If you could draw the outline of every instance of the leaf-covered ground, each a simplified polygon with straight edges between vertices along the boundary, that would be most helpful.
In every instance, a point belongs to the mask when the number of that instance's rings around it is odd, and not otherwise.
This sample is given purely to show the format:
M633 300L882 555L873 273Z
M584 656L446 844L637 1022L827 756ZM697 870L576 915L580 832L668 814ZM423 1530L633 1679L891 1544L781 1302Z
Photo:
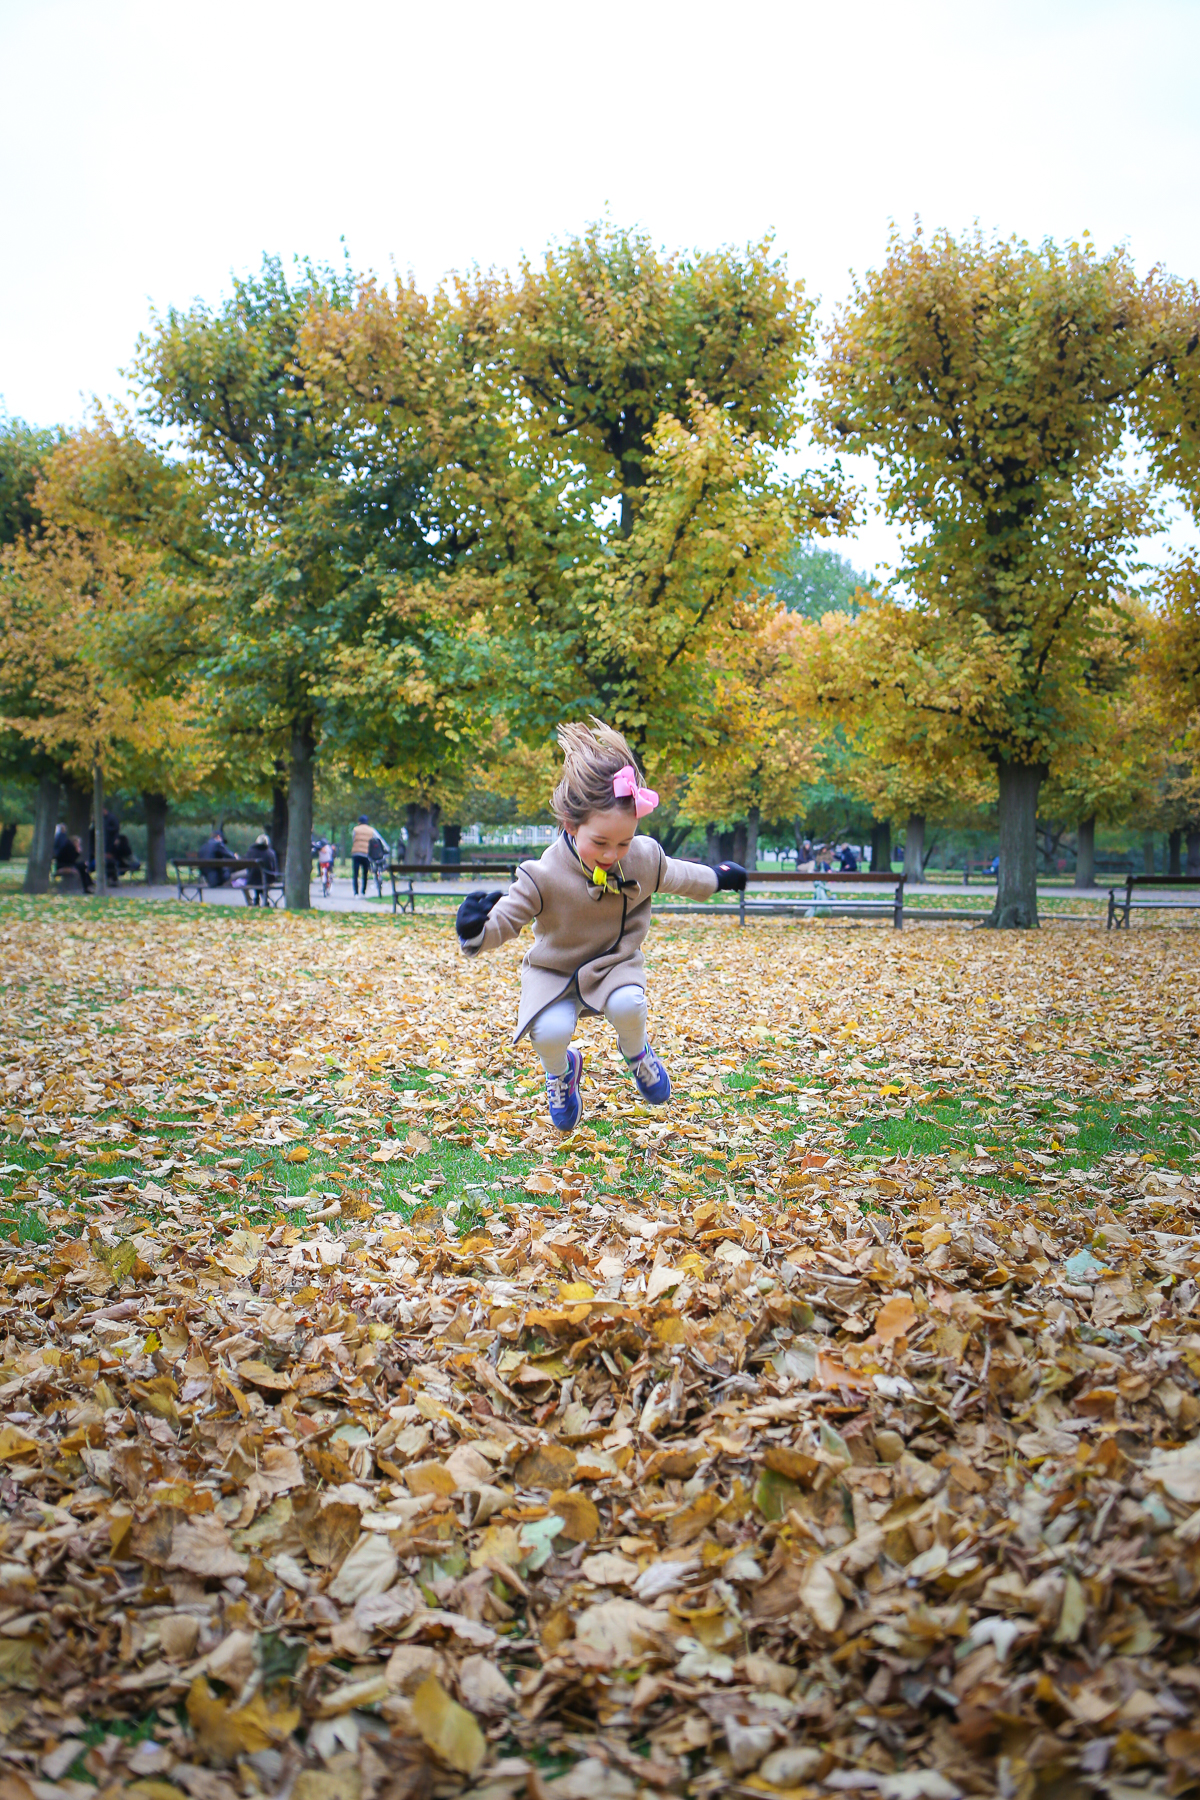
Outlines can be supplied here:
M565 1144L550 1131L531 1053L510 1048L518 954L465 964L444 926L408 921L6 901L0 909L6 1023L0 1181L0 1751L2 1800L232 1800L236 1794L338 1800L477 1794L564 1800L691 1792L948 1800L958 1793L1176 1795L1200 1785L1200 1246L1196 1113L1200 940L1185 931L1017 935L660 920L649 946L652 1040L672 1067L677 1097L662 1115L641 1106L602 1022L584 1022L586 1119Z

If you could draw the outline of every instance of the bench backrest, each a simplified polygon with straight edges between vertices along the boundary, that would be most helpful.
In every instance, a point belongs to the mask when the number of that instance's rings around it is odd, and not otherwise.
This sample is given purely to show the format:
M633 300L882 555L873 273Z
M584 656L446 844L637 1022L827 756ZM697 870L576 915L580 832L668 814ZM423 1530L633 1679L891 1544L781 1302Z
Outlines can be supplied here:
M1136 886L1200 887L1200 876L1149 875L1142 874L1126 876L1126 886L1130 889Z
M789 871L776 873L748 872L746 882L778 884L825 882L886 885L890 887L904 886L906 878L903 873L858 871L841 872L835 869L828 871Z
M178 857L170 859L177 872L182 868L202 871L211 870L222 870L228 872L235 872L256 870L264 872L264 865L256 859L242 858L221 858ZM283 874L281 870L275 873L267 874L266 878L270 885L283 885Z
M451 874L461 877L499 873L514 875L518 865L515 861L490 863L478 862L468 862L449 864L410 865L406 863L389 862L387 866L389 873L411 878L417 878L432 875Z

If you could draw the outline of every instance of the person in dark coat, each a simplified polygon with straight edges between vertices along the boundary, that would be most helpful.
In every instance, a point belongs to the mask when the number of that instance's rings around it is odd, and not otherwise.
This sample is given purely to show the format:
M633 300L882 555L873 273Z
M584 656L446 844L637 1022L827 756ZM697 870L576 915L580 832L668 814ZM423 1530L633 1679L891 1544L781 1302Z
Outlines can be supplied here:
M199 854L201 859L214 861L233 860L233 856L224 838L223 828L217 827L208 841L203 845ZM215 888L226 884L228 880L227 872L222 869L206 869L203 873L207 885Z
M259 905L264 901L268 881L278 876L278 860L267 836L264 832L255 841L247 853L247 858L259 866L247 871L247 888L252 904Z
M117 846L120 835L119 821L106 805L103 814L103 833L107 884L114 887L117 883L119 874ZM93 871L96 867L95 822L89 828L88 847L88 865Z
M843 872L858 872L858 862L852 847L847 843L842 846L839 856L839 869Z
M54 856L56 870L60 873L68 869L76 869L82 892L86 895L90 894L94 884L78 840L71 837L60 827L62 842L56 832Z

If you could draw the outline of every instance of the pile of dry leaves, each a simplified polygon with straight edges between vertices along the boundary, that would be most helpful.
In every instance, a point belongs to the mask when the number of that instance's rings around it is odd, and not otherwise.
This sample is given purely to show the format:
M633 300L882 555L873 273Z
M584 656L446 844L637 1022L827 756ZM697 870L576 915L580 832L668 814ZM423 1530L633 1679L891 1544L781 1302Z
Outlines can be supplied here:
M298 1227L277 1215L251 1227L160 1172L153 1211L143 1189L115 1183L78 1238L60 1209L49 1246L0 1243L0 1721L3 1800L89 1800L96 1790L148 1800L224 1800L257 1794L323 1800L462 1793L581 1800L653 1794L823 1795L855 1788L886 1800L1098 1791L1115 1800L1200 1786L1200 1328L1197 1182L1140 1168L1004 1200L943 1160L910 1158L864 1173L801 1132L782 1154L752 1134L655 1190L630 1186L638 1150L659 1143L657 1121L602 1083L599 1101L627 1116L634 1144L624 1166L585 1175L547 1163L542 1195L496 1186L465 1232L429 1208L401 1226L362 1180L337 1216ZM694 960L761 993L722 1045L760 1056L774 1020L805 1013L804 1041L765 1062L759 1090L822 1113L862 1091L837 1085L870 1047L859 1006L880 982L935 983L938 957L971 961L961 942L822 947L776 934L773 993L761 935L686 927L664 947L696 995ZM943 1036L899 1062L896 1010L886 1006L886 1094L902 1101L968 1064ZM1037 946L1057 1011L1090 955L1125 1007L1140 978L1132 944L1104 975L1100 947ZM1143 1082L1194 1093L1194 1051L1177 1029ZM1032 1076L1032 1056L1075 1053L1062 1035L974 1065L976 1080ZM195 1060L207 1026L185 1036L190 1080L233 1116L249 1046L221 1089ZM822 979L837 956L854 1042L799 984ZM12 1080L11 1134L45 1129L54 1104ZM92 1111L121 1104L118 1042ZM683 1084L678 1124L720 1114L720 1096L690 1100ZM364 1066L357 1095L382 1114L392 1097ZM1185 945L1158 974L1169 986L1195 963ZM472 999L446 968L445 1012ZM983 993L997 978L991 944L979 953ZM371 1055L393 1068L407 1053L401 1038ZM152 1054L130 1083L166 1081ZM310 965L338 939L306 937ZM11 929L10 959L37 928ZM135 983L120 1004L148 1005Z

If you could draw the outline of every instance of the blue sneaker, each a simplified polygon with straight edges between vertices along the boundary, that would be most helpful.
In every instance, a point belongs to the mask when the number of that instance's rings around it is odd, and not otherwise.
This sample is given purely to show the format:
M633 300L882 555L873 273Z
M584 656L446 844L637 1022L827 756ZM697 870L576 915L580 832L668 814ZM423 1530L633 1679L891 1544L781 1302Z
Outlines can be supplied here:
M647 1044L640 1055L634 1059L626 1058L636 1085L643 1098L652 1105L664 1105L670 1100L672 1091L669 1075L664 1065Z
M547 1074L546 1090L552 1124L562 1133L571 1132L579 1122L582 1109L580 1090L582 1079L583 1059L581 1051L572 1049L567 1051L568 1069L565 1075L559 1076Z

